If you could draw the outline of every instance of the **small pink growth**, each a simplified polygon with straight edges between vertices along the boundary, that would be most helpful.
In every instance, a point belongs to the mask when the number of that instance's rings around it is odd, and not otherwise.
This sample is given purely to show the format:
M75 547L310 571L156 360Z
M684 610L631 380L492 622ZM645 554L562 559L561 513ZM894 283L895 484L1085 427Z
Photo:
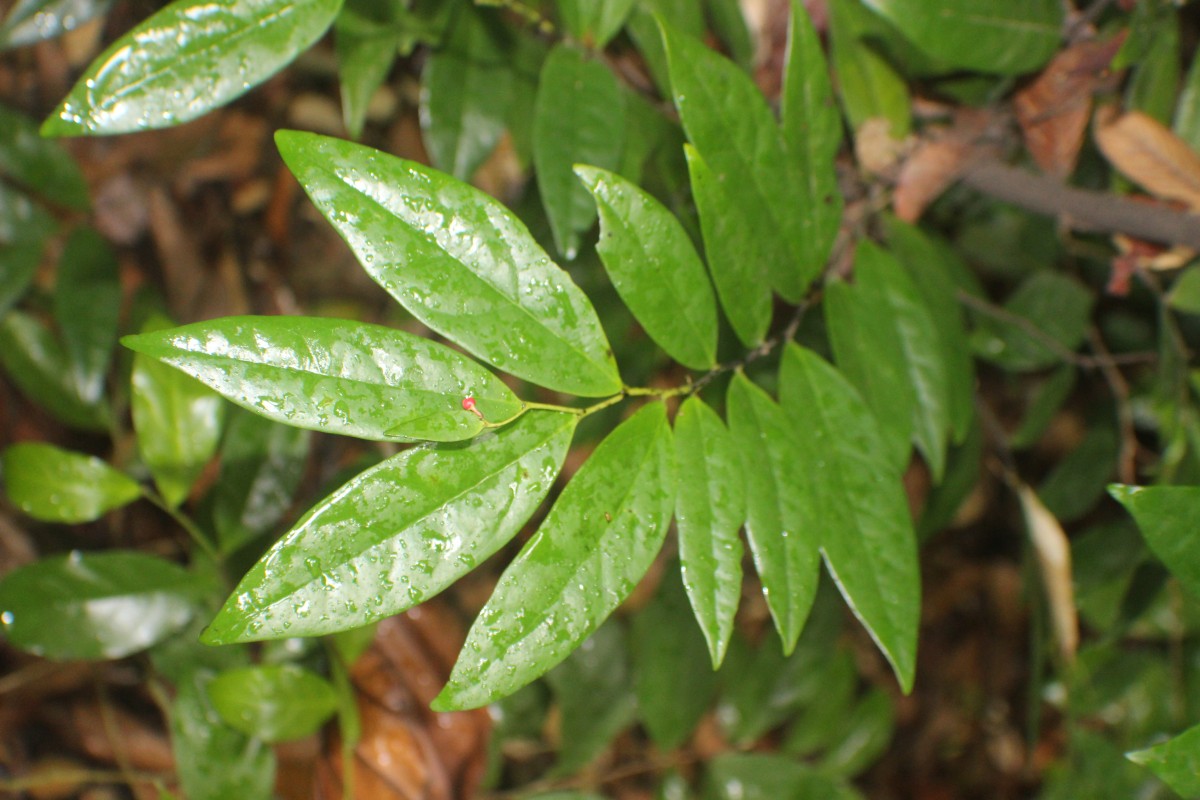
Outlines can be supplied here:
M486 421L483 415L476 407L476 403L474 397L469 396L462 399L462 405L463 409L470 412L482 420Z

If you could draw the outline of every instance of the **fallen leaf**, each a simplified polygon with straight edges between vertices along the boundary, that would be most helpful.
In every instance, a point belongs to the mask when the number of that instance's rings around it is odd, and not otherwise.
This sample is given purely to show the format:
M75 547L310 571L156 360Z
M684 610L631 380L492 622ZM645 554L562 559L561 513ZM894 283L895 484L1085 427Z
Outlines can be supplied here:
M918 219L928 205L962 174L975 158L993 149L980 145L980 141L995 118L990 112L973 109L962 109L955 114L952 125L946 128L929 129L902 164L897 177L893 201L894 212L903 221L912 223Z
M1168 128L1148 115L1135 111L1118 115L1112 107L1097 110L1094 137L1100 150L1112 165L1123 174L1156 196L1164 199L1180 201L1193 210L1200 210L1200 156Z
M1073 582L1069 542L1063 528L1030 487L1020 483L1017 492L1028 531L1039 565L1053 629L1062 659L1067 664L1073 663L1079 640L1077 613L1073 593Z

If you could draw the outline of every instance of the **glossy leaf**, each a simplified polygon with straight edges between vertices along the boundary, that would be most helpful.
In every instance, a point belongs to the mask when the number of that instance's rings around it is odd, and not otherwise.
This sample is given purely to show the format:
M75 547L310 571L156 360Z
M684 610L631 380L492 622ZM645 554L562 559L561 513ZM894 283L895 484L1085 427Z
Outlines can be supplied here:
M933 4L919 0L863 0L866 4L891 22L918 47L929 55L959 69L1013 75L1034 71L1048 60L1058 48L1062 35L1063 6L1056 0L946 0Z
M116 256L99 234L89 228L79 228L68 239L61 258L54 296L54 310L69 368L69 378L74 386L76 396L90 406L103 402L107 372L116 338L121 304L121 293Z
M617 174L598 168L580 165L575 168L576 173L594 197L601 221L601 232L597 250L618 293L650 337L674 359L693 369L704 370L715 365L717 337L716 303L706 272L691 240L676 217L653 197Z
M78 397L70 366L62 346L37 319L18 311L10 311L0 322L0 359L7 373L26 396L68 425L88 430L107 430L108 407L102 401L92 404L86 403Z
M7 639L24 650L51 659L114 659L138 652L158 642L185 626L191 618L199 584L190 574L177 565L149 555L127 551L86 554L76 551L68 555L48 557L10 572L0 582L0 623Z
M377 325L317 317L231 317L123 339L125 346L180 369L250 411L288 425L372 439L455 441L475 436L485 424L462 405L469 396L486 419L500 421L517 414L522 404L499 379L464 355L426 338Z
M0 26L0 50L10 49L57 37L74 29L95 17L106 14L111 5L111 0L15 0Z
M420 119L424 140L434 166L465 181L470 179L495 148L504 132L507 107L512 103L514 77L511 72L509 45L501 31L473 7L463 7L457 13L442 47L433 51L423 71L420 101Z
M704 664L707 648L704 638L693 623L687 596L675 565L669 564L655 598L637 614L633 623L634 685L637 694L640 718L656 744L665 749L677 748L688 738L713 699L717 675Z
M137 482L95 457L65 450L44 443L22 442L5 449L1 460L8 498L23 512L42 521L75 524L94 520L111 510L121 507L137 499L141 492Z
M862 0L829 0L829 29L832 65L838 77L839 97L850 126L856 137L869 119L887 120L889 137L899 141L908 135L911 125L910 98L907 84L885 57L873 48L867 37L870 13L862 6Z
M571 35L591 49L600 50L619 32L634 4L635 0L555 0L558 11L564 25Z
M217 451L226 408L220 397L201 383L178 370L156 360L148 352L137 352L133 360L130 406L139 452L148 467L163 498L170 507L178 506L186 499L194 483ZM162 338L162 331L155 330L136 337L126 337L125 342ZM160 316L148 325L157 330L170 323Z
M793 651L811 608L818 583L820 555L816 529L815 481L804 470L815 463L799 456L805 453L795 434L798 424L788 420L785 412L763 390L739 373L729 385L727 414L745 482L746 532L766 600L786 654ZM797 419L807 419L812 411L805 409Z
M720 180L714 174L694 147L685 144L685 152L693 197L699 216L709 270L724 312L739 340L748 347L761 343L770 324L772 313L772 295L767 279L762 240L752 237L750 228L745 222L746 210L727 195Z
M975 350L982 357L1011 370L1035 370L1061 362L1060 350L1073 351L1084 343L1090 323L1093 298L1087 288L1074 278L1056 272L1038 271L1024 281L1003 306L1011 320L981 316L971 338Z
M791 158L765 99L747 73L694 38L676 32L664 24L663 35L669 61L673 99L688 138L719 185L727 203L739 209L740 238L756 239L770 285L789 301L799 301L824 264L812 261L813 252L805 252L801 242L812 235L801 218L809 209L803 198Z
M835 104L826 61L818 36L801 1L792 0L788 44L781 96L781 132L797 190L795 197L800 204L793 210L803 232L798 241L803 264L813 264L818 271L827 261L841 222L843 199L837 180L835 159L841 140L841 120Z
M197 670L180 684L170 711L171 742L181 787L189 800L271 800L275 774L275 752L259 739L246 736L225 724L208 698L207 689L214 675L208 670Z
M570 46L561 44L552 49L542 67L534 115L533 154L538 186L558 251L566 260L573 260L578 254L580 235L591 227L596 218L596 207L588 193L572 172L573 164L582 163L609 170L616 169L620 163L626 127L623 93L612 71L602 62Z
M516 217L488 195L426 167L337 139L283 130L275 136L282 155L315 203L348 242L367 272L418 319L497 368L547 388L584 396L603 396L619 391L622 384L606 338L590 302L559 267L553 264Z
M724 754L714 759L709 766L704 800L775 800L779 798L803 798L807 800L861 800L861 795L850 786L839 782L812 767L780 755L752 754Z
M0 181L0 247L4 252L5 267L0 273L0 319L18 301L32 282L38 268L45 245L56 225L54 218L24 194Z
M1146 749L1127 753L1130 760L1151 770L1173 790L1181 796L1190 797L1200 796L1200 726L1196 726L1167 741Z
M175 0L120 38L93 61L63 102L41 129L45 136L113 134L173 126L200 116L238 97L278 71L327 32L341 6L343 0L310 0L302 4L289 0Z
M808 483L813 489L815 512L808 522L828 567L845 599L892 665L903 691L910 691L913 683L920 605L920 579L915 536L904 491L893 466L882 455L881 436L869 409L846 379L814 353L790 344L783 355L780 373L781 404L786 418L798 427L805 448L795 455L811 473ZM819 468L820 480L811 479Z
M86 210L90 204L88 188L76 162L58 143L41 139L36 123L7 106L0 105L0 174L55 204L77 210ZM0 33L0 43L4 34Z
M682 404L675 418L675 439L678 481L675 513L676 519L682 580L697 622L706 640L714 669L721 664L733 629L733 624L741 593L743 548L738 533L745 517L745 486L736 448L730 433L716 413L697 396L692 396Z
M433 703L435 710L477 707L509 694L555 666L599 627L605 618L625 599L653 561L665 537L674 504L674 457L665 408L655 401L641 409L605 438L566 486L539 529L506 570L492 596L473 625L447 686Z
M627 638L619 622L613 620L601 627L546 676L558 705L561 743L553 775L569 775L586 766L600 754L620 731L631 724L635 717L637 699L632 691Z
M229 420L221 452L221 471L213 494L213 519L222 551L231 552L251 540L271 530L292 504L293 495L303 476L311 437L306 430L280 424L260 416L239 411Z
M335 711L337 700L334 690L328 681L307 669L291 664L278 664L247 667L220 673L207 685L207 693L212 705L228 725L244 734L272 743L301 738L316 732Z
M1114 485L1109 490L1113 497L1120 502L1134 518L1146 542L1154 554L1193 595L1200 596L1200 532L1195 523L1197 512L1200 508L1200 487L1167 486L1149 487Z
M215 643L316 635L353 628L399 612L430 598L484 561L518 532L551 488L564 459L577 419L574 415L532 411L505 427L467 443L411 448L367 470L311 509L245 576L203 637L206 642Z

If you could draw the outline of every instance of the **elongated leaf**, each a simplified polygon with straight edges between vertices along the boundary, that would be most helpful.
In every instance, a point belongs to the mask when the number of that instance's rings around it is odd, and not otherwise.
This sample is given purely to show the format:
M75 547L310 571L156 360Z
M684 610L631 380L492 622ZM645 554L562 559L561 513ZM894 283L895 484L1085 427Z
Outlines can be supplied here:
M674 29L696 38L701 38L705 35L706 27L703 4L694 0L636 0L635 8L628 19L627 30L644 59L656 85L664 97L670 95L671 87L667 57L658 25L658 20L663 20Z
M19 300L31 283L39 265L45 245L56 224L52 216L24 194L0 181L0 248L3 252L5 269L0 270L0 319Z
M1175 108L1172 127L1175 133L1195 151L1200 152L1200 59L1193 57Z
M351 138L361 138L371 99L383 83L395 60L400 40L394 21L369 19L352 12L348 2L335 22L335 47L338 64L338 75L343 123ZM371 3L385 14L392 5Z
M588 166L576 166L575 171L594 197L601 221L601 232L597 250L616 289L644 329L672 358L693 369L704 370L716 364L717 320L715 299L703 265L689 237L675 216L650 195L616 173Z
M1089 290L1076 279L1056 272L1040 271L1033 274L1021 284L1005 304L1004 309L1012 320L981 316L970 340L977 354L1010 370L1035 370L1064 361L1060 351L1073 351L1085 342L1094 300Z
M30 119L10 108L0 105L0 174L52 202L72 209L85 210L90 204L87 186L77 164L58 143L45 140L39 136L37 125Z
M341 7L341 0L175 0L116 41L95 60L41 130L47 136L112 134L173 126L195 118L238 97L277 72L327 31Z
M603 396L619 391L622 384L606 338L590 302L561 269L552 263L516 216L482 192L426 167L337 139L283 130L275 135L282 156L318 207L345 238L368 273L418 319L497 368L547 388L585 396Z
M1200 597L1200 550L1196 544L1200 533L1195 523L1197 513L1200 508L1200 487L1178 487L1172 486L1146 487L1114 485L1109 490L1113 497L1120 502L1134 518L1152 552L1191 593Z
M1062 5L1056 0L946 0L933 4L919 0L862 0L870 7L888 19L916 45L931 56L960 69L1014 75L1033 71L1047 61L1057 49L1062 35Z
M22 511L39 520L74 524L95 520L107 512L136 500L141 494L137 482L95 457L64 450L45 443L26 442L13 445L5 450L2 459L4 480L9 498Z
M556 0L558 11L565 26L574 38L582 42L591 49L600 50L619 32L634 4L635 0Z
M538 184L558 252L571 261L578 253L580 234L588 230L596 219L596 208L591 198L572 173L573 164L582 163L610 170L619 167L625 134L624 97L613 73L601 62L568 45L559 45L552 50L543 64L535 109L533 136L533 154Z
M1200 796L1200 726L1196 726L1167 741L1146 749L1128 753L1127 757L1132 761L1148 768L1180 795L1186 797Z
M766 600L786 654L792 652L807 619L817 588L820 564L816 499L813 476L806 471L813 463L798 457L802 444L795 435L799 422L788 421L785 411L749 379L739 373L730 384L727 402L729 425L738 451L745 483L746 531ZM805 409L797 419L807 419L811 412Z
M214 675L210 670L197 670L180 684L170 712L171 741L180 783L189 800L270 800L273 796L275 769L274 751L257 738L248 737L225 724L208 698L207 689Z
M724 44L724 48L741 68L752 73L755 65L755 43L750 33L740 0L706 0L704 4L713 32Z
M214 455L220 440L226 406L217 394L198 381L143 352L137 352L134 357L131 379L131 413L140 453L150 470L163 499L173 508L185 500L197 478ZM134 338L162 336L160 329L170 324L165 318L155 317L146 327L151 331Z
M654 559L665 537L674 504L674 459L665 409L657 401L642 408L604 439L562 492L539 529L502 576L497 588L473 625L448 684L432 705L437 710L477 707L517 690L559 663L603 622L631 591Z
M279 424L260 416L238 411L227 426L221 453L221 473L214 491L213 519L223 552L231 552L252 539L269 531L291 506L293 494L303 476L311 435L305 430Z
M60 263L54 298L55 314L70 369L69 376L75 387L75 394L87 404L99 404L103 398L108 367L116 340L121 303L121 294L116 257L102 237L90 228L78 228L67 241Z
M829 0L829 27L832 64L837 75L840 100L853 133L857 136L867 120L882 118L889 123L888 135L895 140L903 139L912 127L908 85L886 59L871 46L867 39L869 13L861 4L862 0Z
M10 49L57 37L108 11L112 0L15 0L0 26L0 50Z
M413 448L370 468L315 506L248 572L204 635L205 642L218 643L322 634L356 627L404 610L433 596L481 563L515 535L548 493L565 457L577 418L573 415L533 411L494 433L461 444Z
M762 241L750 235L750 228L745 224L747 210L733 201L696 149L690 145L685 145L685 152L694 200L699 216L709 270L724 312L739 340L748 347L761 343L770 324L772 313L772 295L766 276L766 264Z
M747 754L725 754L713 760L709 767L704 800L776 800L780 798L804 798L808 800L861 800L861 796L852 786L842 783L810 766L781 755Z
M422 74L420 118L425 143L434 165L462 180L469 180L494 149L504 132L507 108L513 101L513 82L508 43L503 32L472 7L459 9L443 47L433 52Z
M833 246L841 221L843 198L837 182L835 159L841 140L841 121L835 104L826 61L816 32L801 1L792 0L788 44L781 101L781 130L797 191L795 197L800 204L793 210L803 232L798 242L804 264L824 265Z
M810 524L827 564L847 602L889 660L904 691L911 691L914 673L920 604L920 584L916 543L905 494L892 465L882 456L879 430L867 406L846 379L814 353L789 344L783 356L780 374L781 400L785 416L800 431L803 448L796 455L813 488L816 510Z
M189 573L171 562L140 553L119 551L85 554L75 551L68 555L45 558L7 574L0 582L0 624L7 639L22 649L52 659L115 659L143 650L182 628L192 618L194 601L201 587Z
M293 664L278 664L248 667L224 672L216 676L207 686L207 693L213 706L227 724L245 734L272 743L300 738L313 733L333 714L336 706L336 696L330 683L311 671Z
M0 322L0 360L11 378L25 395L66 424L88 430L106 430L108 410L103 400L89 405L78 397L68 361L61 345L41 323L33 317L18 311L10 311Z
M289 425L371 439L455 441L477 435L485 423L462 405L465 398L474 398L476 407L488 420L502 421L518 413L522 404L492 373L444 345L398 330L358 322L312 317L232 317L123 339L126 346L185 371L230 400L255 413Z
M683 403L675 417L675 438L678 478L675 515L677 526L682 580L696 619L706 639L714 669L721 664L731 635L741 590L743 548L738 533L745 516L745 485L733 439L717 414L694 395Z
M790 302L798 301L824 264L812 261L813 252L805 252L800 242L812 235L801 218L808 209L798 185L793 162L786 151L782 136L766 101L748 75L731 62L692 37L677 32L663 24L663 36L669 60L673 99L688 137L719 184L727 202L742 209L738 222L746 227L740 236L758 240L769 284Z

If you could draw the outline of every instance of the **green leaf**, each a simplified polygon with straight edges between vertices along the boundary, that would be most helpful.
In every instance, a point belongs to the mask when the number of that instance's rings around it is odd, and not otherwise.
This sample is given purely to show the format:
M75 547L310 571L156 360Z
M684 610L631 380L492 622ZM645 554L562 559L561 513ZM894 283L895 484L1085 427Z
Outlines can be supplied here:
M217 451L226 407L220 397L198 381L143 352L134 355L131 377L131 414L139 451L151 473L163 498L169 506L176 507L186 499L194 483ZM147 327L155 332L123 340L145 341L145 337L162 337L157 330L170 323L158 316Z
M1168 305L1175 310L1191 314L1200 314L1200 267L1193 266L1184 271L1172 287L1167 297Z
M554 390L585 396L603 396L619 392L622 384L604 332L588 299L561 269L551 262L516 216L482 192L423 166L344 141L293 131L281 131L275 136L282 156L315 203L351 246L366 271L419 320L490 364L513 375Z
M563 661L546 675L559 707L561 745L552 775L569 775L577 772L597 757L620 731L631 724L635 717L637 699L632 691L628 647L622 626L614 620L602 626Z
M807 523L843 596L892 665L904 692L912 690L920 606L920 579L915 536L904 491L891 464L883 457L881 437L868 407L845 378L815 354L790 344L783 355L779 379L783 414L801 433L792 439L804 441L804 449L795 454L812 488L815 509Z
M571 35L590 49L601 50L619 32L634 4L634 0L556 0L556 5L562 22Z
M0 623L7 639L24 650L50 659L118 659L151 646L184 627L193 615L193 601L199 590L197 580L179 566L155 557L131 551L112 551L90 554L74 551L68 555L48 557L8 573L0 582Z
M1015 75L1033 71L1044 64L1058 49L1062 37L1063 7L1057 0L946 0L933 4L920 0L862 0L865 4L889 20L919 48L931 56L959 69L1008 75Z
M1172 127L1175 133L1196 151L1200 153L1200 59L1193 56L1192 61L1176 104Z
M567 451L577 418L573 415L532 411L505 427L465 443L411 448L365 471L315 506L247 573L203 637L210 643L318 635L353 628L404 610L431 597L483 562L517 533L550 490Z
M597 250L618 293L650 337L674 359L693 369L704 370L716 364L717 318L715 299L707 275L691 240L676 217L653 197L617 174L598 168L580 165L575 168L576 173L594 197L601 221L601 232Z
M222 552L229 553L253 539L270 531L292 504L293 495L304 474L311 436L306 430L276 423L261 416L239 411L229 421L221 450L221 471L214 491L213 519Z
M463 400L471 396L485 418L499 422L518 414L522 404L498 378L470 359L442 344L402 331L359 322L312 317L231 317L123 339L125 346L182 370L237 404L257 414L293 426L372 439L455 441L472 437L482 430L485 422L463 407Z
M1118 462L1119 446L1116 432L1108 425L1098 424L1089 431L1084 439L1061 460L1038 487L1037 493L1048 510L1062 523L1074 522L1089 512L1104 493L1105 486L1112 478Z
M351 10L351 5L358 6L367 4L348 2L338 16L334 26L339 86L341 99L343 123L351 138L357 139L361 137L371 99L384 82L394 62L401 39L393 20L375 20ZM369 4L386 16L394 4L371 4Z
M675 512L683 583L698 623L706 639L714 669L722 662L730 637L741 591L743 547L738 532L745 518L745 487L736 447L730 433L715 412L695 395L684 401L675 417L675 440L678 480Z
M829 0L829 28L832 65L838 77L838 86L841 103L853 133L857 135L868 120L883 118L889 123L888 135L895 140L900 140L907 136L911 127L910 97L907 84L886 59L872 47L867 38L872 16L861 4L862 0Z
M895 731L895 710L892 698L882 689L875 687L856 703L838 727L836 739L826 751L820 763L821 772L829 776L850 778L862 772L873 764L886 750L892 739ZM825 717L827 721L833 718Z
M670 430L662 403L653 402L638 411L605 438L566 486L539 529L508 568L473 626L448 684L432 705L437 710L479 707L514 691L554 667L601 625L604 619L625 599L653 561L665 537L673 509L674 465Z
M802 446L795 435L796 427L766 393L742 374L737 374L730 384L727 401L729 426L740 457L740 466L745 484L746 514L746 533L770 612L781 637L785 655L794 649L814 600L819 574L819 540L814 536L816 512L813 481L805 471L806 462L797 456ZM800 418L805 420L810 412L806 409Z
M780 798L803 798L807 800L861 800L861 795L851 786L841 783L809 766L783 756L758 754L724 754L712 760L709 765L704 800L776 800Z
M510 44L502 30L472 6L460 8L443 46L432 53L423 71L420 101L420 120L425 143L434 166L465 181L470 179L495 148L504 132L507 109L513 101L513 77L510 59Z
M746 19L739 0L706 0L705 4L707 15L711 23L712 30L725 46L726 50L740 67L749 72L753 71L755 64L755 43L748 29Z
M18 311L10 311L0 322L0 361L21 392L66 424L83 429L100 431L107 430L108 410L103 401L90 405L78 397L70 366L61 345L44 326L33 317Z
M96 17L107 13L111 5L111 0L15 0L0 26L0 50L10 49L57 37Z
M672 96L687 136L720 187L727 204L739 208L738 224L746 227L738 238L756 240L769 284L790 302L797 302L823 267L823 259L814 262L815 253L800 244L812 236L803 217L809 209L800 190L792 157L763 95L744 71L697 40L663 25L662 30L670 67Z
M538 186L558 251L566 260L573 260L578 252L580 234L588 230L596 220L596 208L588 192L572 174L573 164L582 163L610 170L619 167L624 142L626 122L623 93L613 74L604 63L570 46L561 44L552 49L542 67L534 115L533 154Z
M826 61L816 32L801 1L792 0L788 44L781 96L781 131L797 189L795 197L799 204L793 211L803 232L798 242L804 263L825 265L839 230L844 202L837 180L835 160L842 136L841 120L834 102Z
M88 187L76 162L59 144L41 138L36 123L7 106L0 105L0 174L53 203L75 210L86 210L90 204ZM4 36L0 32L0 43Z
M1200 796L1200 726L1195 726L1173 738L1149 748L1127 753L1126 757L1132 761L1149 769L1181 796L1188 797Z
M981 316L970 340L977 354L1009 370L1024 371L1040 369L1063 361L1060 351L1075 351L1086 339L1094 300L1090 291L1076 279L1056 272L1038 271L1024 281L1005 304L1006 319L998 319L992 316Z
M42 521L75 524L94 520L106 513L136 500L141 495L138 483L96 457L68 451L44 443L22 442L11 446L4 451L2 462L8 497L23 512Z
M224 723L210 701L206 690L213 676L209 670L198 670L180 684L170 711L171 742L181 787L189 800L271 800L275 774L275 753L259 739L245 736Z
M672 28L695 38L702 38L707 30L703 12L703 5L695 0L637 0L635 8L628 20L627 29L647 65L656 85L664 97L669 96L671 87L667 57L658 24L659 19L666 21Z
M1125 507L1134 518L1152 552L1193 595L1200 596L1200 532L1195 523L1200 506L1200 487L1178 487L1174 486L1144 487L1113 484L1109 489L1110 494Z
M90 228L78 228L68 240L60 261L54 297L54 310L76 395L87 404L94 405L103 402L107 372L116 338L121 304L121 291L116 257L103 238Z
M0 244L4 257L4 269L0 271L0 319L19 300L32 282L39 266L46 243L56 226L54 218L24 194L0 181Z
M304 737L317 731L336 709L337 699L331 684L313 672L293 664L278 664L229 670L216 676L207 686L207 693L213 706L227 724L234 729L272 744Z
M63 102L42 127L43 136L63 136L112 134L168 127L192 120L238 97L280 70L325 33L340 9L343 0L310 0L300 3L289 0L175 0L120 38L92 62Z
M739 340L748 347L761 343L770 324L772 313L772 295L766 276L766 264L762 240L751 236L751 227L746 223L747 209L737 204L726 194L723 186L694 147L685 144L685 153L694 201L699 215L709 270L723 309Z
M656 744L667 750L678 747L687 739L712 701L718 676L704 663L707 649L704 638L692 623L692 613L677 568L669 564L655 598L633 619L634 685L637 695L640 718Z

